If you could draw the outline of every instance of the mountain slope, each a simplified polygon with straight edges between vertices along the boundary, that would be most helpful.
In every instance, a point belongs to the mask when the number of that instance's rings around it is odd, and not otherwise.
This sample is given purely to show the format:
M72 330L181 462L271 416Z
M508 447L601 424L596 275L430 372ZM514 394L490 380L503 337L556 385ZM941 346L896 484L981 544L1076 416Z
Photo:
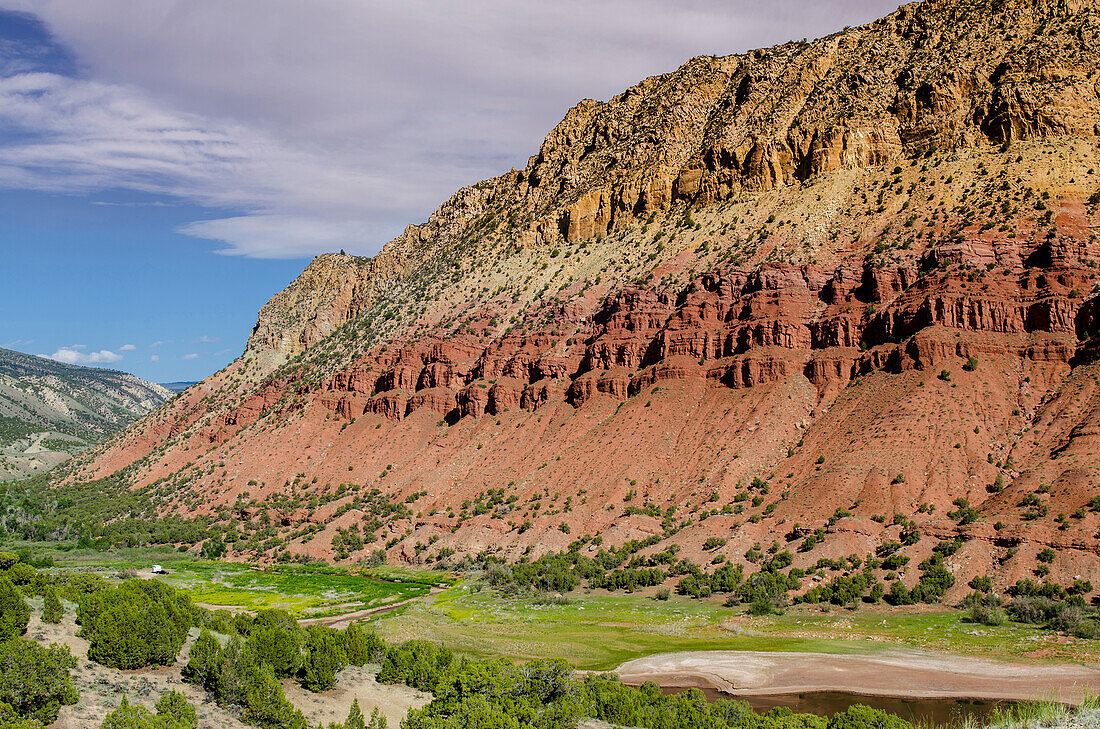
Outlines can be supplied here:
M69 365L5 349L0 349L0 482L43 472L114 433L155 409L171 398L172 393L159 386L119 371Z
M745 563L753 545L790 544L799 566L866 553L918 530L925 537L903 548L916 566L938 541L961 540L948 565L962 578L989 573L1001 587L1036 571L1063 582L1085 575L1100 586L1100 449L1100 371L1092 338L1098 331L1096 209L1100 184L1100 10L1085 0L929 0L827 38L722 58L700 57L604 102L584 101L569 111L525 167L464 189L370 259L324 254L262 308L243 357L69 469L70 482L119 474L165 512L206 514L232 527L236 550L275 559L303 553L355 560L375 548L412 562L490 550L512 558L599 535L606 545L654 536L653 552L675 542L688 557ZM1035 560L1049 546L1059 553L1050 566Z

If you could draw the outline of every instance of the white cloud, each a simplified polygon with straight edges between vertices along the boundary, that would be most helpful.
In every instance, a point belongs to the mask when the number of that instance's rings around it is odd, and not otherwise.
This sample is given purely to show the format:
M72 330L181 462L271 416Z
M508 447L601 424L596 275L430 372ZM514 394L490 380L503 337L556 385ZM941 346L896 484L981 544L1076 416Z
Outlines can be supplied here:
M233 241L233 246L223 252L266 258L285 256L308 256L320 251L334 251L341 248L359 252L374 252L364 248L364 241L376 240L387 235L380 229L364 221L339 221L275 214L259 214L191 223L180 227L180 232L196 237L218 241Z
M221 341L220 337L216 337L208 335L204 335L192 340L192 343L216 343Z
M81 78L20 71L17 64L0 83L0 186L67 192L126 189L174 196L212 208L212 216L182 227L187 234L223 242L227 253L266 257L299 256L340 248L367 254L428 213L457 187L525 164L545 134L581 97L607 98L648 75L672 70L694 54L734 52L804 36L815 36L873 18L896 7L897 0L776 0L768 4L738 0L557 0L468 0L464 2L353 0L305 4L291 0L191 0L186 3L151 3L140 0L0 0L0 6L35 13L76 59Z
M26 73L0 79L0 131L8 132L8 143L0 142L0 185L12 188L82 193L105 189L120 188L174 196L216 208L246 209L266 220L273 210L288 211L277 217L295 221L304 211L329 221L364 212L363 200L374 200L374 205L401 208L399 181L389 185L317 154L295 149L261 131L167 110L134 89L45 73ZM257 239L246 225L239 235L241 217L194 222L195 234L228 243L226 252L262 256L300 255L321 250L334 243L357 250L364 248L363 224L337 224L337 230L353 231L356 237L324 235L313 241L311 229L292 226L299 237L290 240L285 233L273 245Z
M85 352L86 346L78 344L60 348L50 355L42 355L54 360L67 364L84 365L90 365L113 364L123 359L123 355L107 350L101 350L97 352Z
M185 354L183 357L184 360L193 360L198 358L200 356L196 353L188 353L190 354Z
M125 344L119 348L119 352L125 352L134 351L136 348L136 346L132 344Z
M154 354L149 357L149 361L155 363L159 362L161 360L160 359L159 355Z
M157 348L165 344L165 342L160 340L156 340L158 341L155 341L148 346L151 348Z

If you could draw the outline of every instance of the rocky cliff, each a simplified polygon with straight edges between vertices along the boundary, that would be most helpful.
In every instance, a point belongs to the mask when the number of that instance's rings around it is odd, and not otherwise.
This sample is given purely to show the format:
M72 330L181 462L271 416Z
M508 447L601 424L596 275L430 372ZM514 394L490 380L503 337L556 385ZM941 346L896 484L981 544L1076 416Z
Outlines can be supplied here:
M798 553L799 562L871 552L913 524L929 538L906 548L918 563L938 540L963 539L950 567L962 576L990 573L1002 586L1034 571L1039 550L1057 547L1053 579L1100 578L1100 458L1094 441L1100 431L1096 214L1100 176L1100 9L1094 1L928 0L826 38L721 58L697 57L672 73L648 79L606 102L584 101L569 111L525 167L460 191L421 225L411 226L373 259L324 255L264 307L242 358L82 462L72 479L120 472L163 508L281 525L274 541L242 540L237 549L274 558L303 553L356 560L375 548L412 562L489 549L508 555L562 548L580 535L600 534L606 544L655 535L699 558L711 536L729 540L718 551L735 563L754 545L800 541L821 528L824 542Z

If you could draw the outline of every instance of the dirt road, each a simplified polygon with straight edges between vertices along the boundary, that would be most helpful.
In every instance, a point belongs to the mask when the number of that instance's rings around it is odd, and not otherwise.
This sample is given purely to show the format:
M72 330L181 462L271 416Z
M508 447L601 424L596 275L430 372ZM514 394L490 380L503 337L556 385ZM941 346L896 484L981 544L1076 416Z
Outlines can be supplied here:
M394 611L402 607L426 598L439 594L444 589L432 587L427 594L414 597L398 602L359 610L332 616L300 619L298 623L303 626L314 625L323 625L339 629L345 628L354 621L362 618Z

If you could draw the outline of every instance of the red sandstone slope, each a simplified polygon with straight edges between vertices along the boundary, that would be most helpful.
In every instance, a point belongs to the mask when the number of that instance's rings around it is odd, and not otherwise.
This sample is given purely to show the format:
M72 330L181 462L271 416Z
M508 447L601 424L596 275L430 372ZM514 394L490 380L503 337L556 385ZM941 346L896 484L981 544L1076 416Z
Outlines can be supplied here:
M583 102L566 116L525 168L461 191L421 226L412 226L373 260L324 255L265 307L243 357L84 461L77 479L118 472L157 496L165 509L281 523L281 541L264 549L359 559L372 548L420 562L455 551L558 549L584 533L615 543L660 532L699 560L708 536L730 539L718 552L736 561L755 543L792 540L825 525L825 543L798 555L799 562L868 552L900 532L893 515L913 517L925 537L968 539L950 564L962 578L990 572L1002 586L1030 573L1040 548L1057 547L1051 575L1062 582L1084 575L1100 586L1100 514L1086 504L1100 493L1100 372L1091 338L1098 333L1096 211L1089 199L1100 185L1098 145L1100 16L1090 2L996 2L910 4L883 20L818 41L725 58L697 58L672 74L648 79L607 103ZM905 551L921 561L935 542L927 538Z

